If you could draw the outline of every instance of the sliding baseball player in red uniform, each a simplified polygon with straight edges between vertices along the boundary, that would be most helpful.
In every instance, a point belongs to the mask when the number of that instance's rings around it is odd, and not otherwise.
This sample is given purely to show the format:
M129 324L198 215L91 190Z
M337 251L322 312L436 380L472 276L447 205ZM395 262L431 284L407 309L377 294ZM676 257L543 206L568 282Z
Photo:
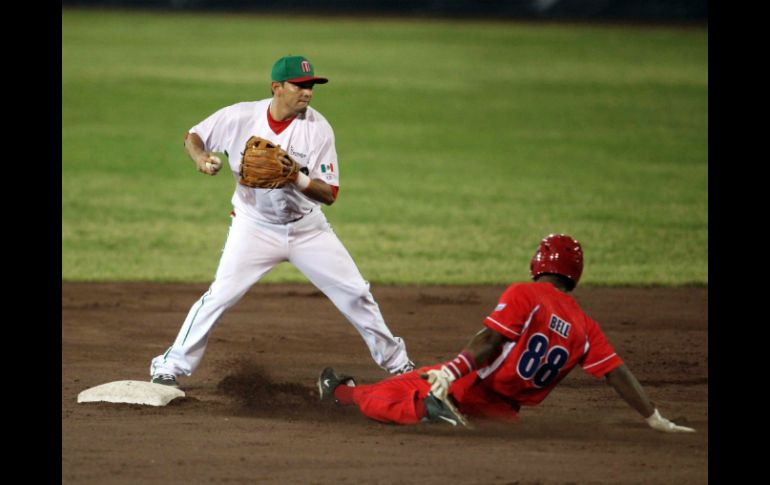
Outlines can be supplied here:
M324 369L318 381L321 399L332 400L345 405L357 405L364 415L381 422L410 424L427 421L467 425L467 417L480 417L515 422L521 407L538 405L574 367L579 366L590 375L604 379L629 405L641 414L652 428L666 432L693 432L692 428L677 425L662 416L649 400L640 384L611 346L596 321L584 313L570 294L578 282L583 271L583 252L578 241L565 234L551 234L541 241L530 265L533 282L511 284L501 296L493 311L484 321L484 326L455 358L442 364L426 367L370 385L357 385L352 377L338 374L331 368Z

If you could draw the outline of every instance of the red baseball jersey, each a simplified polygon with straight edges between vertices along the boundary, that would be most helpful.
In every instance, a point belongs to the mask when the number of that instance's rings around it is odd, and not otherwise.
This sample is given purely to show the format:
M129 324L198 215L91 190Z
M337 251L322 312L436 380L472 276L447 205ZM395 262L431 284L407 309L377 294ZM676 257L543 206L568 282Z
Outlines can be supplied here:
M484 386L523 405L535 405L541 402L566 375L578 364L590 375L599 378L624 363L611 346L595 320L586 315L570 295L560 291L549 283L518 283L510 285L501 296L495 310L484 320L486 326L510 339L496 356L492 356L486 366L478 369L478 376L482 378Z

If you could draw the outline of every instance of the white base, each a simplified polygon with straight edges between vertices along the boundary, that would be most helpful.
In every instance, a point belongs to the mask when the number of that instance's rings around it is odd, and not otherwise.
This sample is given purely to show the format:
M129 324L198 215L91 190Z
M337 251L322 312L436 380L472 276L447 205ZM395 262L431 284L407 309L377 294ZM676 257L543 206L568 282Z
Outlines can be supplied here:
M155 406L165 406L173 399L186 396L184 392L177 388L165 385L152 383L145 381L126 380L111 382L90 388L79 393L77 403L90 402L104 402L139 404Z

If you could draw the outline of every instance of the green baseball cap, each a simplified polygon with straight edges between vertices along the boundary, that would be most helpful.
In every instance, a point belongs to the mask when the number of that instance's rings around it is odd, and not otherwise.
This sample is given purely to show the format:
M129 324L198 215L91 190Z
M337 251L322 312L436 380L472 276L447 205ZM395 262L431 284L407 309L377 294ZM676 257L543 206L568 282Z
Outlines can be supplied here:
M314 68L310 61L303 56L286 56L277 60L273 66L271 75L273 81L281 82L286 81L294 83L303 83L311 81L320 84L328 83L328 78L318 77L314 75Z

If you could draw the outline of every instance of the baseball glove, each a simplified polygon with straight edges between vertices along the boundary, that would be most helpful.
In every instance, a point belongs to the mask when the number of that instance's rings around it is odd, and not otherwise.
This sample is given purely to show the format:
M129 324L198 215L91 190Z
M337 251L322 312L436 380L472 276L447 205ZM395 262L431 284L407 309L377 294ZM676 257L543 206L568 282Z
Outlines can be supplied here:
M280 146L259 137L252 136L247 142L241 159L239 183L248 187L272 189L281 187L296 180L299 170L299 165Z

